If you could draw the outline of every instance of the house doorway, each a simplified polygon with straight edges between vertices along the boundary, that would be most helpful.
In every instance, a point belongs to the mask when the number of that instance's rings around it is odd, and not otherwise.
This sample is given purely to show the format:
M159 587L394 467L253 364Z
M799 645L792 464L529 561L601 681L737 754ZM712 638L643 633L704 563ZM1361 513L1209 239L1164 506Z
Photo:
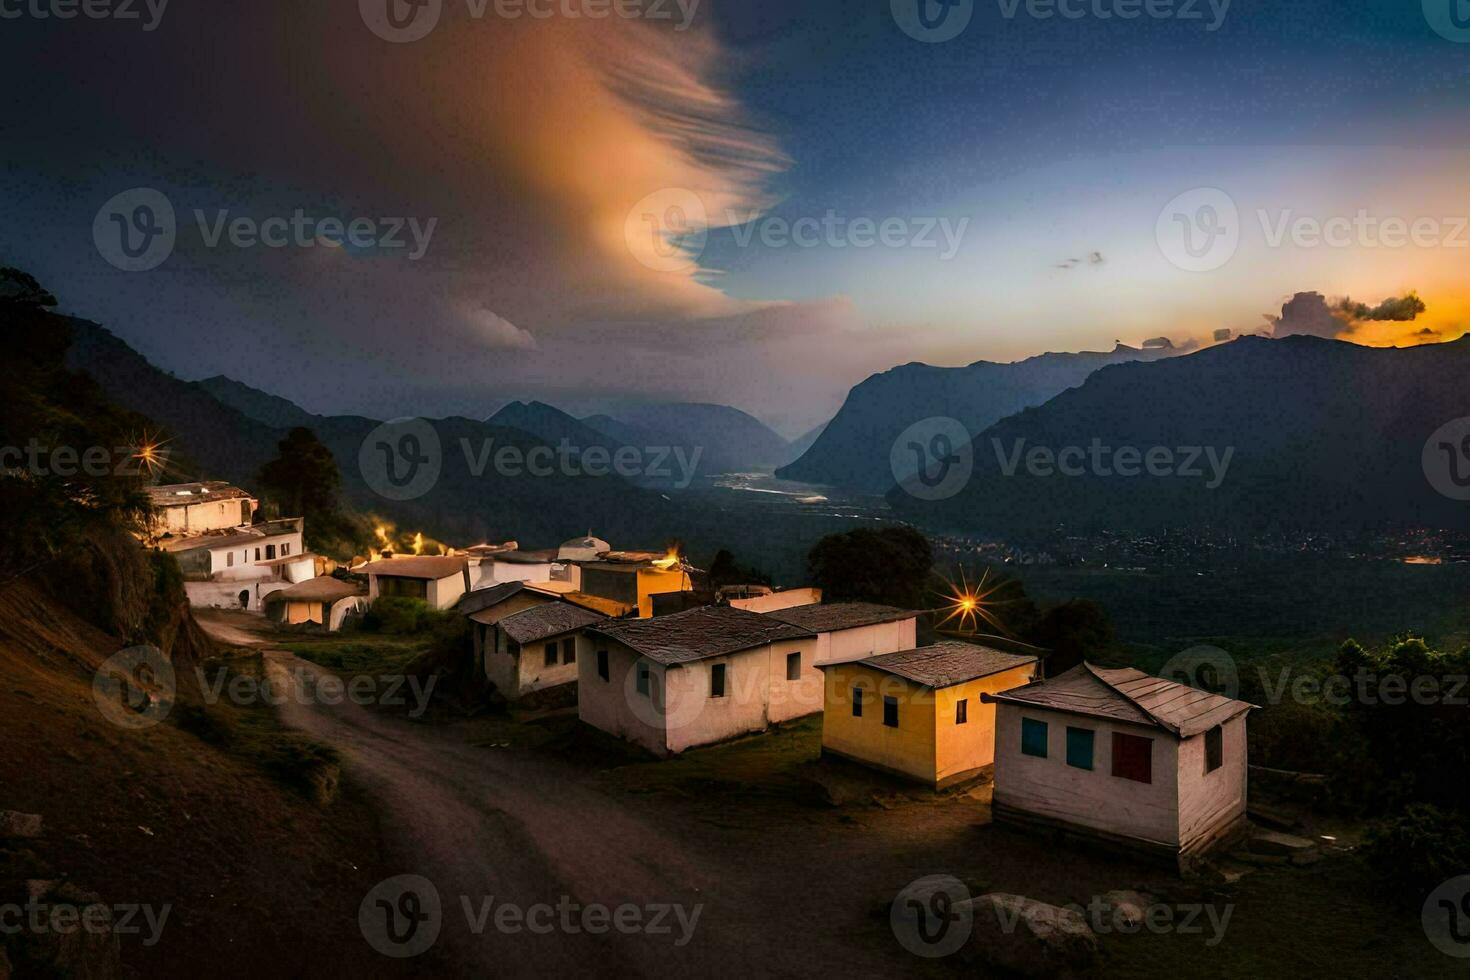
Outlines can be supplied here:
M243 590L239 593L238 598L240 608L244 609L248 609L249 607L250 594L248 590Z

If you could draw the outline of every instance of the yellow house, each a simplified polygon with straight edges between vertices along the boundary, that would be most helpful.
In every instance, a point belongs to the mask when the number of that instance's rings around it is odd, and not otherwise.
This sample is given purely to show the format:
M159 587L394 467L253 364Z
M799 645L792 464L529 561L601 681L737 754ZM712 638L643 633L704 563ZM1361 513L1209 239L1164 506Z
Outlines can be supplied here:
M972 778L994 761L996 706L982 702L981 697L1029 684L1039 672L1037 657L1010 653L958 641L947 641L927 647L879 655L852 662L824 665L826 692L822 742L824 754L845 758L893 774L923 782L940 789Z

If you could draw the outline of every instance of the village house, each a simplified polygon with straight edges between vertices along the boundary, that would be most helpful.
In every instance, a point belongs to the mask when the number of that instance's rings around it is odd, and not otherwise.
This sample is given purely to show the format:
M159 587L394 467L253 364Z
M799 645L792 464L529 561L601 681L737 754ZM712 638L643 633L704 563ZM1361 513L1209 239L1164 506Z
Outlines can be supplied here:
M813 667L862 659L873 655L913 649L916 645L918 612L885 605L862 602L844 602L827 604L806 604L775 610L767 615L817 635L810 662Z
M577 656L579 716L583 722L639 745L662 757L766 728L769 724L797 716L787 711L814 703L820 710L821 687L806 695L785 690L813 684L802 662L811 649L816 634L768 616L724 606L706 606L655 618L606 621L584 629Z
M996 821L1057 830L1168 859L1183 867L1222 842L1232 839L1245 826L1247 801L1247 713L1255 706L1129 669L1106 669L1085 663L1050 680L982 697L997 706L993 810Z
M476 664L489 677L489 655L494 653L499 644L498 624L504 618L530 608L558 601L600 613L605 617L613 618L628 615L631 607L571 590L566 583L530 583L515 581L470 592L461 598L454 608L469 619L473 656Z
M560 601L553 601L514 613L500 620L495 629L496 645L485 654L485 674L500 694L510 700L515 700L533 692L578 682L577 635L585 627L604 621L606 617L597 612Z
M737 585L721 587L717 593L717 602L754 612L768 613L799 606L819 604L822 600L822 589L805 587L778 590L768 586Z
M184 576L186 592L192 606L207 608L230 608L261 612L266 597L273 592L316 576L319 558L303 548L304 520L297 518L211 531L185 536L170 536L159 540L159 547L174 555Z
M154 535L195 535L205 532L238 527L251 524L258 501L245 491L225 482L203 482L146 487L152 513L151 529Z
M676 554L645 552L607 552L595 560L574 562L569 579L579 591L635 607L640 617L647 618L654 616L653 596L688 591L692 585L689 571Z
M822 754L840 757L941 789L975 778L994 761L996 707L981 700L982 696L1029 684L1039 672L1039 658L957 641L947 642L825 666L826 696L822 735Z
M271 593L265 599L267 617L283 625L298 626L314 624L332 632L339 630L347 617L360 615L365 612L368 604L366 592L358 586L330 576L320 576Z
M508 582L551 580L560 569L555 562L555 551L524 551L517 549L468 555L472 588L477 590Z
M386 596L413 598L425 601L434 609L452 608L469 589L469 574L468 559L463 556L404 556L380 559L366 564L356 570L368 576L370 601Z

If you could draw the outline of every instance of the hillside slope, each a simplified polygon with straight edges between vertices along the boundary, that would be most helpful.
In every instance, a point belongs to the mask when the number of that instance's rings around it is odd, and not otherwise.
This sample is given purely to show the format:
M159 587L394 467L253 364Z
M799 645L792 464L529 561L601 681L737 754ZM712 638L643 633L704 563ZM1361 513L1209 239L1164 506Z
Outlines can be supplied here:
M1162 362L1117 365L1100 370L1079 387L992 426L974 439L974 473L965 488L950 499L926 503L897 488L889 492L890 503L906 516L943 526L1000 532L1054 528L1144 530L1193 524L1250 530L1282 528L1341 530L1411 526L1470 528L1470 509L1436 491L1425 474L1425 442L1446 423L1470 415L1470 340L1402 349L1379 349L1297 335L1283 340L1248 338ZM1026 465L1023 454L1040 448L1091 447L1095 441L1107 451L1130 446L1144 458L1155 446L1171 450L1176 468L1184 468L1190 446L1201 450L1194 462L1201 476L1165 474L1161 456L1155 475L1142 468L1137 476L1117 476L1115 458L1106 454L1102 473L1089 461L1073 459L1086 472L1076 476Z
M895 482L889 457L896 438L913 424L935 416L958 420L972 435L1025 408L1041 404L1062 391L1082 383L1093 372L1108 365L1132 361L1151 361L1176 355L1175 349L1133 349L1120 344L1112 352L1051 353L1008 364L983 361L954 369L913 362L870 377L852 389L842 407L800 459L777 470L778 477L881 494Z

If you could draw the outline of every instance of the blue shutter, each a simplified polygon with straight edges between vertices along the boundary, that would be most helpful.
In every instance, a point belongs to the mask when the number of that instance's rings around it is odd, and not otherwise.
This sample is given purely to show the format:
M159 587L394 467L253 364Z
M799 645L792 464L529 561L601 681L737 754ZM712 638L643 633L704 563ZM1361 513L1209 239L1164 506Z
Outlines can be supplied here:
M1048 724L1044 722L1029 718L1022 718L1022 754L1043 758L1047 758Z
M1094 748L1095 732L1090 729L1068 727L1066 732L1067 738L1067 764L1073 767L1091 771L1094 767Z

